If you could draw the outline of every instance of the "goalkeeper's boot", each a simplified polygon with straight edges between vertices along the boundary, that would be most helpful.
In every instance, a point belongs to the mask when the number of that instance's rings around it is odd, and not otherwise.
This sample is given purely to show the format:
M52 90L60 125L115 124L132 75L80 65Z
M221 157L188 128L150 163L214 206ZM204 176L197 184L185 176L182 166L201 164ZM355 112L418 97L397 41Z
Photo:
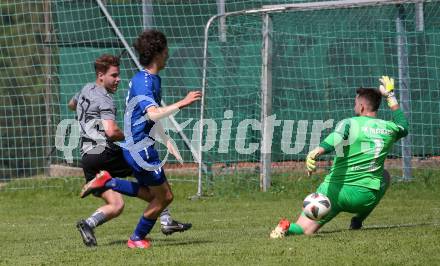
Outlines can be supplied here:
M89 226L85 220L82 219L77 222L77 228L80 233L81 236L85 245L89 247L96 246L97 246L97 243L96 238L95 238L93 229Z
M274 239L283 238L287 233L290 226L290 222L286 219L284 218L280 220L276 228L273 230L272 231L270 235L270 238Z
M130 249L137 248L146 249L150 247L151 245L151 243L149 239L135 240L131 240L131 238L130 237L127 243L128 248L132 248Z
M95 191L103 189L106 183L107 182L112 179L111 175L106 171L100 171L96 176L96 177L86 184L84 185L80 194L80 197L83 198Z
M351 222L349 228L349 229L354 230L358 230L362 228L362 222L358 217L354 216L353 218L352 216Z
M176 232L183 232L190 229L192 226L192 224L190 223L182 223L178 221L174 220L173 220L169 223L165 224L161 224L161 232L166 235L170 235Z

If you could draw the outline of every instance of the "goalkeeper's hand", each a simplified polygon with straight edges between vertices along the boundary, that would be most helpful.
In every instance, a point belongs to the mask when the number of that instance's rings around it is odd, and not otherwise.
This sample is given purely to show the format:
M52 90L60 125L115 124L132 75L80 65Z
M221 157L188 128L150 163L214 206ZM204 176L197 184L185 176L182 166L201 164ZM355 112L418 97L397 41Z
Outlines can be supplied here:
M316 169L316 160L319 154L319 147L318 147L309 152L309 153L306 158L306 166L309 177L313 171L314 172Z
M381 84L379 87L380 93L381 91L382 96L386 97L387 102L389 107L391 107L398 104L397 100L394 93L394 79L387 76L381 76L383 77L378 80L382 83Z

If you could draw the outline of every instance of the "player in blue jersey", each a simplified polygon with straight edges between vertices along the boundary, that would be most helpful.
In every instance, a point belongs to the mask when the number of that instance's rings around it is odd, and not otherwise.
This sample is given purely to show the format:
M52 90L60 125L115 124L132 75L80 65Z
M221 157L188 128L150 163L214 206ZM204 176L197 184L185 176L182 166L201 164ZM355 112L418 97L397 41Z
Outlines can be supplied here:
M151 245L146 236L151 230L160 214L173 200L173 194L162 167L163 163L154 145L159 138L167 147L169 152L173 154L180 162L182 159L174 143L165 133L159 120L168 117L201 98L201 91L192 91L182 100L165 107L161 106L161 80L158 74L165 67L168 56L167 40L164 34L155 30L146 30L139 35L134 45L139 55L139 60L143 68L132 78L127 98L127 103L124 121L124 129L125 141L123 153L125 159L132 169L137 182L140 186L148 189L150 198L149 203L127 243L129 248L147 248ZM105 174L98 177L85 189L84 193L89 193L117 180L109 175Z

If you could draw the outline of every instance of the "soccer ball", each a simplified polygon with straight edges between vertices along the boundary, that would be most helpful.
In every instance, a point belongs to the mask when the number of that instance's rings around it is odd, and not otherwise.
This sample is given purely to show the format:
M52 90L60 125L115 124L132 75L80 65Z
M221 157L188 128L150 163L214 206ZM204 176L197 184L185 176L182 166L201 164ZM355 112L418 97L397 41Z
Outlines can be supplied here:
M330 200L325 195L318 193L314 193L310 194L304 199L303 204L303 211L305 215L309 218L313 220L319 220L329 213L331 206Z

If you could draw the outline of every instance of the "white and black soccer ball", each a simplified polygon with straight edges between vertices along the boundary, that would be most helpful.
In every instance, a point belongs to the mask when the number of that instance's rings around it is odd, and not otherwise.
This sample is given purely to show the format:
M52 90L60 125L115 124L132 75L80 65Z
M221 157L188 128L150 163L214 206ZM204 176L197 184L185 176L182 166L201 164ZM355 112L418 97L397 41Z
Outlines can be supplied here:
M319 220L329 213L329 212L331 208L331 203L329 199L329 198L322 194L318 193L313 193L311 194L310 194L304 199L303 204L303 211L305 215L309 218L313 220Z

